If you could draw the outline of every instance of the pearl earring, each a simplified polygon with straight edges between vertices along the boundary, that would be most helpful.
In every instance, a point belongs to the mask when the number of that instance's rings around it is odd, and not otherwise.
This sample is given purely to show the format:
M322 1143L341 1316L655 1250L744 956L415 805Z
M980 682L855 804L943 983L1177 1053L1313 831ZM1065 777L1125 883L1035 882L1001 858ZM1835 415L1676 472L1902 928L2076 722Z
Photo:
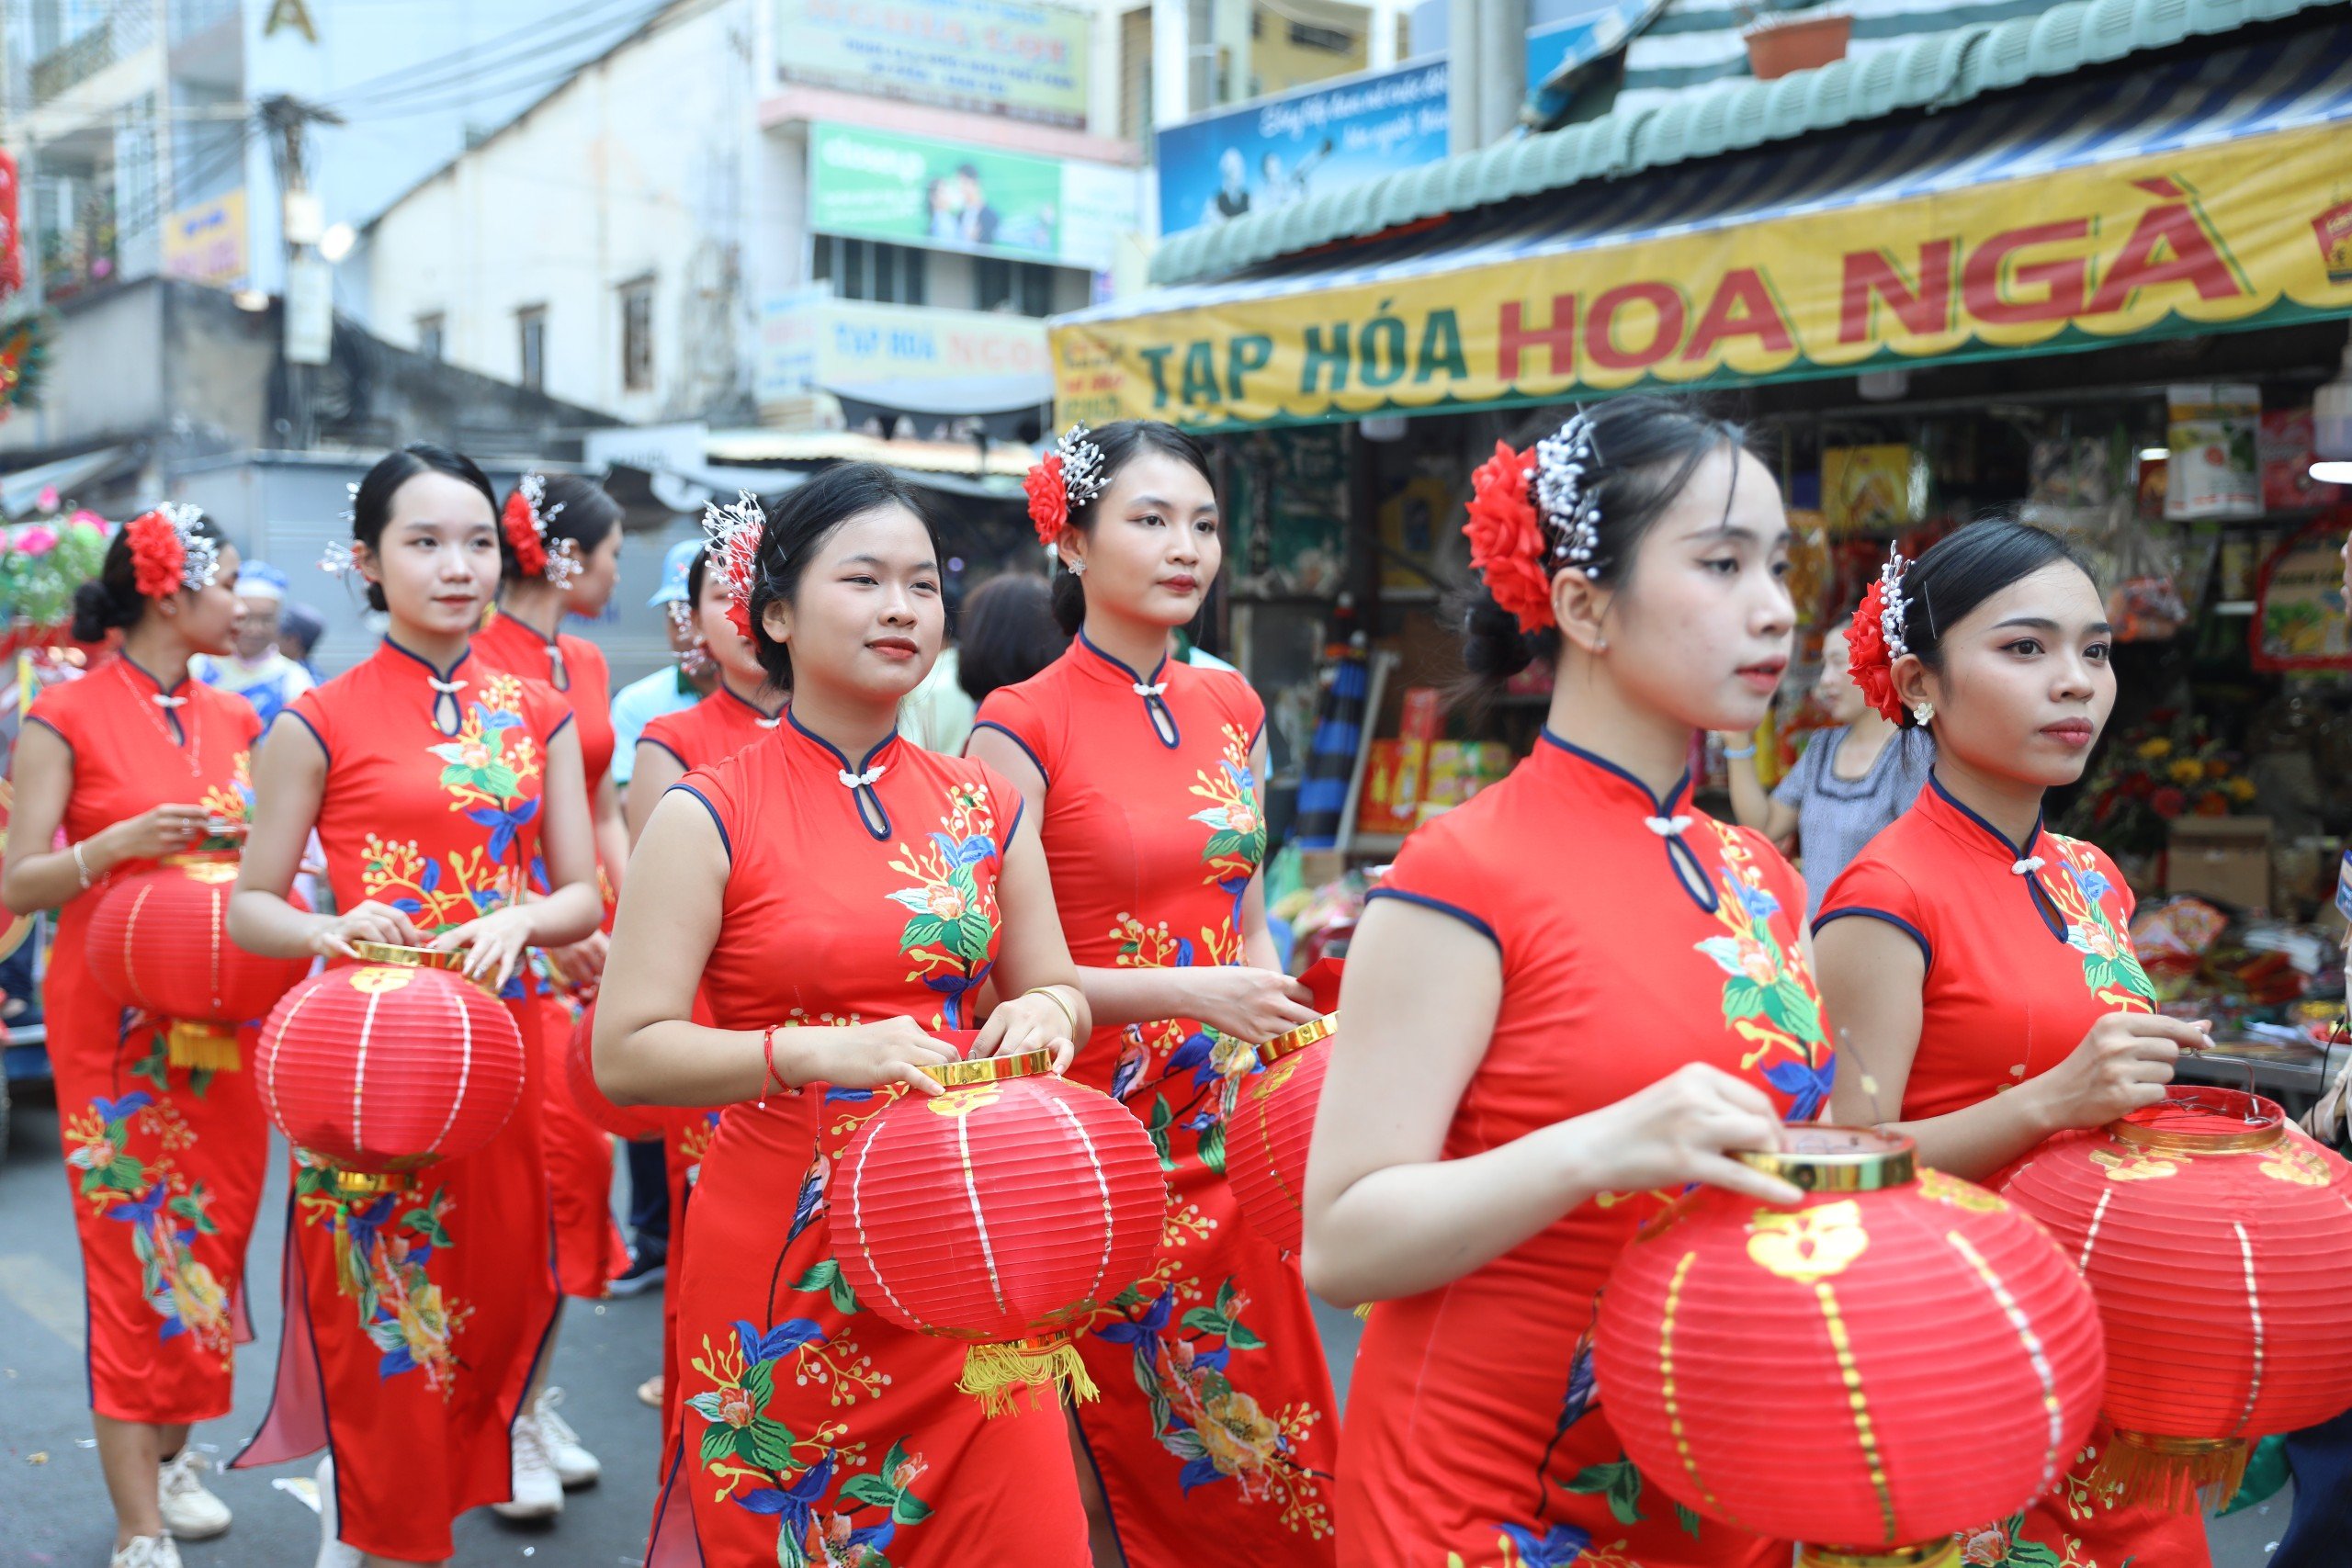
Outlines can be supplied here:
M1917 725L1923 728L1928 725L1934 716L1934 708L1931 703L1923 701L1913 705L1911 712Z
M1596 654L1604 654L1608 649L1608 642L1605 637L1595 640L1594 650Z

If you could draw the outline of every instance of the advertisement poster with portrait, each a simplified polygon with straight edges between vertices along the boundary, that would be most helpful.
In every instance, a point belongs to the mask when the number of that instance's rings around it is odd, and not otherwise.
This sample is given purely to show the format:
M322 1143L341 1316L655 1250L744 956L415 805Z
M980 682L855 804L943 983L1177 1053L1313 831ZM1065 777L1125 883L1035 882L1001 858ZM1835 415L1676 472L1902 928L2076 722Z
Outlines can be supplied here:
M1117 237L1136 228L1136 173L1111 165L1040 157L897 133L821 123L810 127L809 223L816 231L910 245L997 255L1098 271L1109 267Z

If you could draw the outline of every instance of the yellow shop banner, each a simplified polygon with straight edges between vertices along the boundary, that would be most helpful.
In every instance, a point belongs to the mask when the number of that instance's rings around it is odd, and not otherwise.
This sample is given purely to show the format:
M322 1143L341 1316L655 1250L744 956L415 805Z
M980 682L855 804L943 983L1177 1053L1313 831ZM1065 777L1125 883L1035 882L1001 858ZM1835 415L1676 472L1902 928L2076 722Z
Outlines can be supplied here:
M1051 332L1060 423L1148 416L1207 429L1545 400L1638 388L1735 384L1918 364L2100 347L2123 340L2352 314L2352 128L2339 123L1914 198L1324 290L1300 289L1153 314L1057 326Z

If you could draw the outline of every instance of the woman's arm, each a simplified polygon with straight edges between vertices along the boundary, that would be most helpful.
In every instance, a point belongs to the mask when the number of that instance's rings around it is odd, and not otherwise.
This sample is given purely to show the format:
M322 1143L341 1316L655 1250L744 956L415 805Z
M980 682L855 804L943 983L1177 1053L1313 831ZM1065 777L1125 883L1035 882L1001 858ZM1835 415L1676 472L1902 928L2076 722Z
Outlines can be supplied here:
M584 786L584 771L576 727L566 723L545 744L540 803L541 850L551 890L545 897L521 899L436 935L430 945L442 951L467 950L466 972L502 988L529 947L561 948L580 941L598 929L604 907L595 882L594 837Z
M619 903L611 951L597 1004L592 1050L596 1084L616 1103L711 1107L760 1099L764 1092L824 1082L865 1089L899 1082L925 1094L939 1090L920 1067L952 1059L954 1054L904 1017L859 1025L774 1030L772 1078L762 1031L715 1029L690 1021L695 997L721 925L729 867L727 849L708 809L695 797L673 792L660 797L639 841L647 858L635 865Z
M1256 967L1259 952L1250 951L1253 964L1151 968L1085 967L1079 972L1096 1028L1178 1018L1195 1018L1227 1035L1257 1044L1317 1018L1308 990L1271 964ZM1019 788L1042 835L1046 782L1026 752L1001 730L984 727L972 730L966 754L996 769ZM1245 899L1245 941L1250 900L1255 899L1259 926L1264 924L1262 889L1255 875ZM1271 958L1271 942L1262 952Z
M1798 821L1798 809L1777 799L1763 788L1754 761L1755 736L1717 732L1725 746L1726 770L1736 820L1742 826L1755 829L1785 852ZM1749 754L1743 757L1733 753L1744 748Z
M1840 1123L1888 1126L1915 1139L1921 1164L1968 1179L1989 1178L2061 1130L2098 1125L2162 1097L2179 1048L2201 1042L2201 1026L2144 1013L2115 1013L2098 1021L2064 1064L2027 1081L1987 1092L1985 1098L1957 1111L1912 1121L1898 1121L1922 1032L1926 959L1917 945L1904 931L1871 917L1851 917L1824 925L1815 936L1816 975L1826 1010L1838 1028L1834 1115Z
M1306 1179L1304 1274L1316 1293L1342 1304L1416 1294L1461 1278L1528 1239L1597 1194L1710 1182L1771 1202L1796 1202L1797 1190L1731 1158L1725 1150L1778 1148L1781 1124L1770 1100L1753 1086L1710 1067L1691 1064L1628 1099L1461 1159L1442 1158L1443 1143L1460 1100L1486 1053L1502 998L1500 956L1489 940L1451 916L1391 898L1372 903L1352 939L1342 994L1343 1032L1332 1049Z
M109 825L75 846L51 850L74 784L72 747L46 723L29 722L21 726L14 755L15 789L7 823L8 852L0 872L0 904L17 916L59 908L95 886L110 869L130 861L153 860L188 848L201 838L210 814L198 803L165 804Z
M597 784L594 803L594 840L597 863L602 867L605 883L617 894L633 839L625 819L617 786L608 772Z
M674 753L658 741L640 739L637 744L630 787L627 795L625 816L628 840L632 847L641 840L650 818L670 787L685 775L685 766Z
M286 900L317 818L328 767L328 757L310 726L299 721L275 724L261 744L254 767L254 808L226 923L232 942L259 956L289 957L308 954L355 957L354 941L417 946L424 939L404 911L370 899L335 916L297 909Z
M992 976L1002 1000L991 1010L970 1054L976 1058L1046 1047L1055 1051L1055 1071L1062 1071L1091 1030L1091 1017L1060 923L1038 833L1018 834L1006 856L997 888L1001 917L999 949Z

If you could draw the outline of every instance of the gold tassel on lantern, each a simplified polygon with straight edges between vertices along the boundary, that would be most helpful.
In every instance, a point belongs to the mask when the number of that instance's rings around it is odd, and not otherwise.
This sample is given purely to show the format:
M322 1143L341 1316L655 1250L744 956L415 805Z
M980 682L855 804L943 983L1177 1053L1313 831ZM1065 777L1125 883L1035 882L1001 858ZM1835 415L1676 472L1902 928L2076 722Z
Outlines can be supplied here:
M956 1389L979 1400L985 1416L993 1416L1013 1409L1018 1389L1030 1388L1032 1408L1040 1407L1046 1390L1052 1389L1062 1404L1097 1400L1100 1393L1073 1342L1065 1337L1050 1337L971 1346Z
M172 1020L166 1032L169 1066L191 1070L240 1071L242 1063L234 1027L187 1020Z
M2155 1506L2177 1514L2221 1507L2238 1490L2253 1448L2249 1440L2171 1438L2118 1430L2094 1472L2093 1485L2120 1484L2121 1504Z

